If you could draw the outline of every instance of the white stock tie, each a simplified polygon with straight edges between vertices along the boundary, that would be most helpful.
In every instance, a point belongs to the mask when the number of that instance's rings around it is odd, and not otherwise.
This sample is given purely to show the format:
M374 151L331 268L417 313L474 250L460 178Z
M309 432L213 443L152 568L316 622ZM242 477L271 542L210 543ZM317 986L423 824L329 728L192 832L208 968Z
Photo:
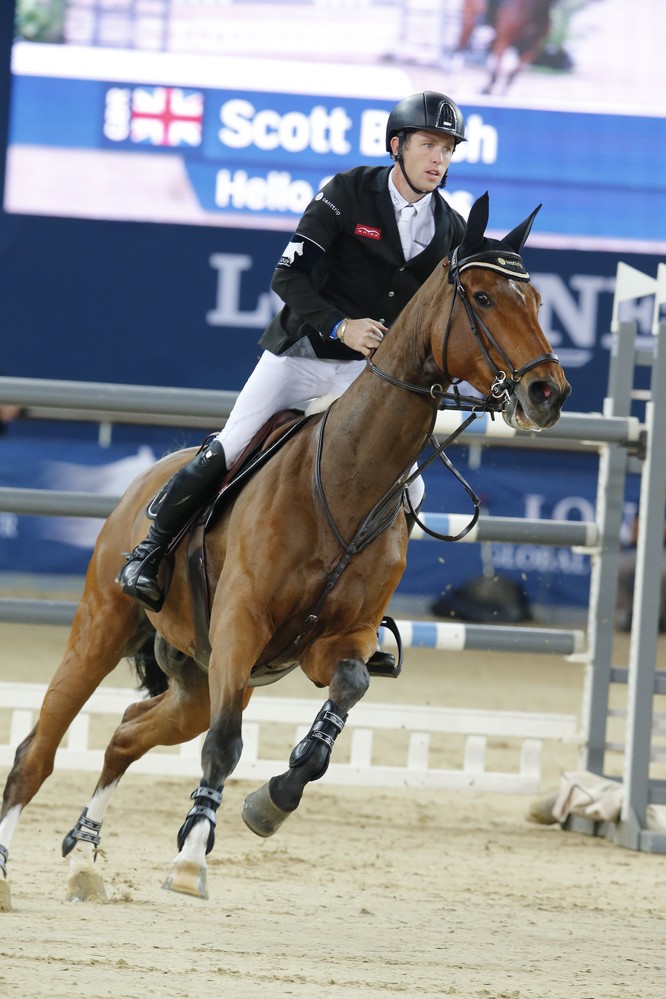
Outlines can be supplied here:
M405 259L408 260L413 256L414 246L412 231L412 227L416 214L416 208L411 204L407 204L401 209L400 216L397 223L404 255Z

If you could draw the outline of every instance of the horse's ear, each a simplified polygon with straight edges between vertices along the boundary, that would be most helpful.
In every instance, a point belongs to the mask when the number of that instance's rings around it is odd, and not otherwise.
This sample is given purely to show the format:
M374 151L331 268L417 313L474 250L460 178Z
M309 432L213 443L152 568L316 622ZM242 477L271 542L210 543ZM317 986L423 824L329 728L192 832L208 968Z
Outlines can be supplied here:
M519 255L530 233L534 220L542 206L540 203L531 214L530 216L512 230L509 234L505 236L502 242L509 245Z
M473 203L469 213L464 233L460 244L459 259L464 259L481 251L483 239L489 216L489 196L487 191Z

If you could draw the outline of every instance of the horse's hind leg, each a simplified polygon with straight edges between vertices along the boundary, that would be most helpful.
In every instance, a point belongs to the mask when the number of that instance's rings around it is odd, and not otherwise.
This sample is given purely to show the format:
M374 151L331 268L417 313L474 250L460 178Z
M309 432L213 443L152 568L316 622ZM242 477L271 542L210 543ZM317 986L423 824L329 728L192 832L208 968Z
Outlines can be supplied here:
M93 563L91 563L83 595L75 616L65 653L46 692L37 724L19 746L5 786L0 817L0 883L7 878L7 854L22 811L52 772L56 750L70 724L104 677L111 672L122 658L132 654L141 644L150 626L142 610L121 594L113 584L103 587L98 585ZM8 891L5 884L5 906L9 908Z
M369 685L369 677L366 665L362 660L352 659L339 662L329 688L330 699L326 701L318 713L308 734L294 749L289 760L289 770L279 776L271 778L269 782L247 796L243 804L242 817L248 827L259 836L266 837L272 835L298 806L307 783L321 778L327 770L334 742L344 725L349 711L364 695Z
M196 737L208 726L209 706L206 675L188 659L179 677L173 680L168 690L155 697L130 705L126 711L106 750L103 768L93 795L73 828L64 838L62 852L70 861L67 898L74 901L91 900L106 896L101 875L94 865L100 841L101 826L115 790L121 778L131 764L157 745L177 745Z

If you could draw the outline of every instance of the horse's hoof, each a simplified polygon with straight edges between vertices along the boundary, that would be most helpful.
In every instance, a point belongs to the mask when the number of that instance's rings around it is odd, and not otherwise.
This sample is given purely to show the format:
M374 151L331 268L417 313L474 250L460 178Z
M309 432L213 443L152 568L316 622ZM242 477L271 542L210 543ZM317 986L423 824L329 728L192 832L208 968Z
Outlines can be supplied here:
M292 812L286 812L275 805L270 796L267 783L247 796L244 801L241 812L243 820L249 829L257 835L263 838L269 837L276 832Z
M197 897L205 900L209 898L206 879L207 871L206 865L201 865L187 861L174 861L167 877L162 886L165 890L177 892Z
M12 912L11 895L9 881L3 877L0 877L0 912Z
M101 901L107 898L102 876L87 864L79 866L72 866L68 879L66 900L72 902L95 901Z

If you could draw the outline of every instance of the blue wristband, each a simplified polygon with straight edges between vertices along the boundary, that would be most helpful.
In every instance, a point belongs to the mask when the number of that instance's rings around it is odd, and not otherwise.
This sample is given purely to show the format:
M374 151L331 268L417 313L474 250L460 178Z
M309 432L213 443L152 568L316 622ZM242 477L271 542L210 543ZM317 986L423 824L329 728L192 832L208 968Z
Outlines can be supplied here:
M344 320L341 320L334 326L329 335L330 339L334 340L338 339L338 330Z

